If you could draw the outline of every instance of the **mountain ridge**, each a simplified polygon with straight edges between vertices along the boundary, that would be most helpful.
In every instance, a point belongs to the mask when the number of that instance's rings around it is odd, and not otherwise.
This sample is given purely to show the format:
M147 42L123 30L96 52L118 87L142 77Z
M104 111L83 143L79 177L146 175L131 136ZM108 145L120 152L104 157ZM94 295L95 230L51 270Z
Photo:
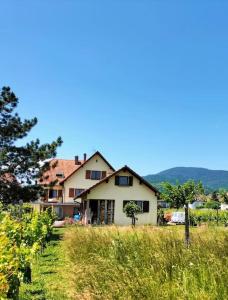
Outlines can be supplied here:
M207 190L228 189L228 171L224 170L213 170L205 168L199 167L175 167L160 172L156 174L151 174L144 176L146 180L160 188L161 182L167 181L173 184L178 183L182 184L188 180L192 179L197 182L201 181Z

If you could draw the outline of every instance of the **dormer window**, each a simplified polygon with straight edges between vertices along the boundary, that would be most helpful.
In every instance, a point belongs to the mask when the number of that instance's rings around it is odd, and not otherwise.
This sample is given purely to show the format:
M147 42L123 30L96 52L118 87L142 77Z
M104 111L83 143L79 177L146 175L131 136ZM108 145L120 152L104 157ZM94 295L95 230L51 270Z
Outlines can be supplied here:
M57 174L56 172L56 177L60 178L64 178L64 173L62 172L58 172Z

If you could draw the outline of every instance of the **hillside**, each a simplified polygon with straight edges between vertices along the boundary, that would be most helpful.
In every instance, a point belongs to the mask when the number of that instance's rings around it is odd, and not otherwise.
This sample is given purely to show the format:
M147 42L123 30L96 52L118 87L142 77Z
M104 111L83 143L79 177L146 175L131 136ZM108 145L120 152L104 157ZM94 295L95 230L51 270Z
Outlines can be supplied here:
M177 183L175 182L183 183L190 179L197 181L201 181L208 190L214 190L222 188L228 189L228 171L218 170L211 170L203 168L187 167L177 167L173 168L157 173L158 174L144 176L145 179L159 188L161 182L167 181L173 184Z

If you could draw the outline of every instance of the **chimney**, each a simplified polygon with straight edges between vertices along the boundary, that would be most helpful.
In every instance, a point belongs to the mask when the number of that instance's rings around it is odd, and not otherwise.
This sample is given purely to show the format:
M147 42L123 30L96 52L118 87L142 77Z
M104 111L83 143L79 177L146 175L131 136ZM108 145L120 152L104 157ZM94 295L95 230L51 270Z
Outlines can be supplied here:
M84 163L87 159L87 155L88 154L84 153Z
M75 165L80 165L79 158L79 156L75 156Z

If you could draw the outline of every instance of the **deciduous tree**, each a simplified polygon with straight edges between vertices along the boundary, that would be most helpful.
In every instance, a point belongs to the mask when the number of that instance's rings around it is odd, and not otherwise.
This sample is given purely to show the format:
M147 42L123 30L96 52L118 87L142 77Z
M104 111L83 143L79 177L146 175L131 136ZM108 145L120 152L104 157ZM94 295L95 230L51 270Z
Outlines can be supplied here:
M161 198L171 203L172 206L176 208L185 207L185 237L186 243L188 246L190 241L189 220L189 203L191 203L197 199L197 196L204 193L204 189L202 183L200 182L196 184L194 181L190 180L191 181L188 181L182 185L178 184L177 185L173 185L169 183L163 183L163 192Z
M220 190L219 193L220 198L222 202L228 204L228 192L225 190Z
M126 216L132 219L132 226L135 226L136 220L136 215L141 212L141 208L133 201L131 201L127 203L124 208L124 213L125 211Z

